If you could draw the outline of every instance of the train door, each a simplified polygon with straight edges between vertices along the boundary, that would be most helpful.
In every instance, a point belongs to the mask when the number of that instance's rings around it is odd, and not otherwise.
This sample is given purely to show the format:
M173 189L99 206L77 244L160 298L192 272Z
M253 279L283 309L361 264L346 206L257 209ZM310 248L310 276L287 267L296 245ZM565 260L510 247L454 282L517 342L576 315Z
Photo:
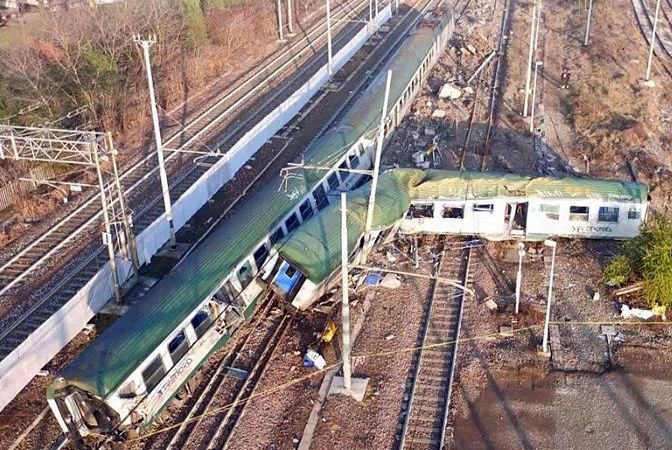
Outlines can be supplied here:
M524 202L520 203L507 203L506 205L504 218L505 224L505 236L513 238L523 238L526 234L526 230L528 207L528 202Z

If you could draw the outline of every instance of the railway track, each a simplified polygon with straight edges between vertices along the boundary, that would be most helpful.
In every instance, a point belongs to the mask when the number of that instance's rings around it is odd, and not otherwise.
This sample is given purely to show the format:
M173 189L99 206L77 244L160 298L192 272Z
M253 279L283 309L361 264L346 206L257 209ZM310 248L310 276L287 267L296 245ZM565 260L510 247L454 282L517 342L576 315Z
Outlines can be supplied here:
M179 449L205 449L226 448L230 437L247 403L246 399L251 396L266 367L291 323L291 317L276 306L270 293L261 311L255 317L254 322L247 326L248 332L221 361L177 429L168 442L158 442L151 447L174 450Z
M435 280L431 297L424 318L420 353L414 358L412 385L403 413L404 419L400 438L399 449L404 450L434 449L441 450L444 446L446 427L450 406L450 402L461 323L463 304L466 294L465 290L455 286ZM455 242L446 241L436 271L437 277L463 280L464 288L471 282L469 268L472 256L472 246L463 241Z
M33 297L32 302L25 302L13 315L9 320L5 320L0 335L0 360L8 355L36 329L64 305L107 261L105 248L101 245L93 243L80 258L55 274L57 281ZM147 184L158 185L152 181L156 171L154 163L155 155L150 154L134 165L122 175L122 180L127 192L138 194L135 218L136 231L140 231L164 212L160 191L156 190L152 196L152 189L147 189ZM37 260L28 272L43 264L66 244L86 231L94 235L98 222L99 211L94 213L97 197L95 196L77 209L92 212L93 215L80 224L78 216L64 219L62 227L53 228L49 236L60 237L66 233L67 227L77 225L77 229L48 251L41 244L49 241L36 241L37 246L29 247L24 255ZM216 161L217 157L210 158L197 164L190 164L185 168L173 171L170 181L172 199L175 200L182 194ZM302 84L307 76L306 72L308 67L322 64L327 55L322 55L298 71L293 77L293 83ZM260 105L262 118L265 109L272 109L279 101L277 93L263 100ZM203 114L209 115L218 108L222 108L221 115L227 115L230 108L220 101ZM235 140L236 133L242 133L241 125L237 125L226 135ZM171 153L167 158L170 164L175 165L178 153ZM182 145L196 145L198 137L192 136ZM18 263L23 264L24 259L20 256L4 265ZM170 144L179 135L175 135L165 142L168 149ZM288 92L293 86L288 81L283 92ZM39 259L37 252L46 250L46 255ZM341 41L347 41L349 35L340 34ZM6 285L0 292L6 292L12 286ZM335 45L340 41L336 38ZM4 273L0 267L0 274Z
M299 85L307 78L306 74L326 57L326 51L320 47L326 40L326 22L320 21L283 52L263 62L235 85L221 94L216 101L205 104L203 110L182 127L172 123L163 130L167 137L164 144L166 149L199 150L203 147L217 148L225 145L243 133L252 126L251 119L275 106L282 94L291 95L293 85ZM0 266L0 296L22 285L28 277L58 257L57 252L86 234L96 235L102 215L99 194L95 193L44 233L18 250ZM148 186L157 186L158 165L154 151L140 155L123 170L121 180L127 195L145 197ZM367 6L363 0L356 0L342 5L332 13L335 23L333 32L346 28L345 32L337 35L333 42L336 49L348 40L358 27L348 25L341 20L354 15L363 15ZM172 173L183 163L181 155L172 151L166 157L167 169ZM185 191L185 177L177 180L172 179L171 184L175 186L173 196ZM281 83L285 83L282 89L254 104L258 97ZM219 136L212 142L213 135L226 125L230 126L225 136ZM196 165L188 178L194 181L202 165ZM248 109L252 112L247 114L240 112ZM313 55L319 56L310 60Z
M654 52L662 69L667 75L672 77L672 21L664 7L661 3L661 11L658 22L656 35L657 43ZM651 37L655 12L655 5L651 9L645 0L631 0L635 16L635 21L637 26L645 40L647 45L651 46ZM669 7L672 7L672 2L669 0L665 0Z

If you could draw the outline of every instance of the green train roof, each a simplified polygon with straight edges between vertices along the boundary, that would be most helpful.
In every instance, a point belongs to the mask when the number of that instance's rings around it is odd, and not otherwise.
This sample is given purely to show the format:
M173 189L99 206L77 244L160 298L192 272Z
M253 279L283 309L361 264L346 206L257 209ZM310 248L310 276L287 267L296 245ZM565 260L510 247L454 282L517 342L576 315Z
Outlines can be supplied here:
M611 201L641 203L647 200L648 187L643 183L600 180L572 177L541 177L533 178L512 174L409 169L392 169L380 175L374 208L373 229L387 228L402 217L413 201L441 199L450 200L469 200L508 197L582 199L596 198ZM281 256L297 265L312 282L320 283L341 265L340 204L332 204L303 224L283 241L277 248ZM370 188L370 182L348 194L347 203L348 237L348 248L352 249L364 231Z
M321 171L304 170L289 180L286 191L279 190L281 179L259 188L244 201L244 207L239 207L204 239L185 260L153 287L137 305L116 321L69 365L59 373L63 381L52 386L57 389L65 385L74 385L105 398L131 374L189 314L217 288L228 274L279 224L280 220L296 206L298 202L325 174ZM435 35L441 31L437 29L424 28L409 36L390 62L384 65L379 74L338 123L310 146L304 156L307 163L320 165L336 163L363 134L372 135L380 119L387 69L392 70L390 109L403 92L423 58L430 51Z

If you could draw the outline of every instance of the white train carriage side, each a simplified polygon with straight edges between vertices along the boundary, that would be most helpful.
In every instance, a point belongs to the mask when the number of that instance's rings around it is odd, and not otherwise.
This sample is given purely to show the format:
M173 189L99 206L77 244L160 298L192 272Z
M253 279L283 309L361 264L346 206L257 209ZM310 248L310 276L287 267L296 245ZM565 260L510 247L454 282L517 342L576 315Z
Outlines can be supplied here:
M541 240L551 237L607 239L627 239L637 236L646 217L648 202L648 187L642 183L567 177L530 177L508 174L409 169L392 169L380 175L373 220L375 226L368 236L364 232L370 183L348 193L348 245L351 261L357 263L362 254L391 234L435 234L477 236L490 240ZM306 309L339 282L340 252L340 212L336 204L305 223L278 245L278 267L271 280L272 288L298 309Z

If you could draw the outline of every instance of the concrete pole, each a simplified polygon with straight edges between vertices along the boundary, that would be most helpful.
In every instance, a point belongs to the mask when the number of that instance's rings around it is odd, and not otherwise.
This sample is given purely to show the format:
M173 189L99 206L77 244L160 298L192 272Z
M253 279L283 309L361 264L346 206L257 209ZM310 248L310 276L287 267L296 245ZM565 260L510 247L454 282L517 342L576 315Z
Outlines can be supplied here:
M293 27L292 6L292 0L287 0L287 10L288 30L289 34L293 34Z
M387 113L391 80L391 70L388 70L386 84L385 93L381 115L380 125L374 160L372 181L365 226L365 237L371 229L373 218L376 193L382 150L385 134L385 120Z
M333 75L333 66L332 43L331 26L330 9L330 5L329 0L326 0L326 12L327 30L328 64L328 73L330 77Z
M170 249L176 249L176 243L175 232L169 188L165 166L161 133L158 116L149 53L149 48L156 43L156 38L152 37L146 40L142 40L136 37L135 41L141 46L143 50L148 82L150 101L158 159L159 164L160 180L162 189L165 212L169 227L169 233Z
M516 281L515 304L515 314L519 313L520 296L522 279L522 261L525 254L525 248L523 243L518 243L518 249L519 261Z
M552 248L552 255L551 264L547 302L546 315L545 320L543 341L542 345L542 349L544 353L548 353L548 344L549 328L551 308L552 295L552 291L554 272L555 253L556 253L557 242L550 240L544 241L544 245Z
M530 118L529 123L530 121L530 128L529 130L531 134L533 131L535 115L536 94L537 86L538 73L539 67L543 64L540 60L535 63L535 68L533 84L532 100L531 107Z
M346 194L344 191L341 195L341 263L342 285L342 325L343 331L342 335L343 341L343 365L344 387L347 394L351 391L351 378L350 341L350 322L348 286L348 251L347 228L347 207Z
M657 26L659 15L660 5L661 1L657 0L653 26L649 53L646 72L645 80L649 82L651 69L655 43L656 38Z
M378 0L374 0L375 4L375 17L377 17L379 13L379 4Z
M590 28L591 24L592 12L593 0L590 0L589 5L587 21L584 42L583 46L588 46L589 40Z
M538 39L540 26L541 22L542 2L542 0L538 0L536 24L535 31L534 50L536 54L537 49Z
M373 1L375 0L369 0L369 22L371 26L373 23Z
M523 117L527 117L528 111L528 102L530 90L531 75L533 52L534 54L534 45L535 31L536 15L537 7L536 2L533 8L532 19L530 34L529 51L526 78L525 92L523 112Z
M282 17L282 9L281 0L276 0L276 6L277 16L278 28L279 40L282 41L284 40L283 28Z
M120 305L122 301L121 289L116 268L116 258L113 240L112 238L111 227L108 205L108 201L98 154L98 143L94 141L92 144L92 151L97 173L99 185L102 208L104 230L103 235L103 239L107 247L110 266L114 289L115 302Z

